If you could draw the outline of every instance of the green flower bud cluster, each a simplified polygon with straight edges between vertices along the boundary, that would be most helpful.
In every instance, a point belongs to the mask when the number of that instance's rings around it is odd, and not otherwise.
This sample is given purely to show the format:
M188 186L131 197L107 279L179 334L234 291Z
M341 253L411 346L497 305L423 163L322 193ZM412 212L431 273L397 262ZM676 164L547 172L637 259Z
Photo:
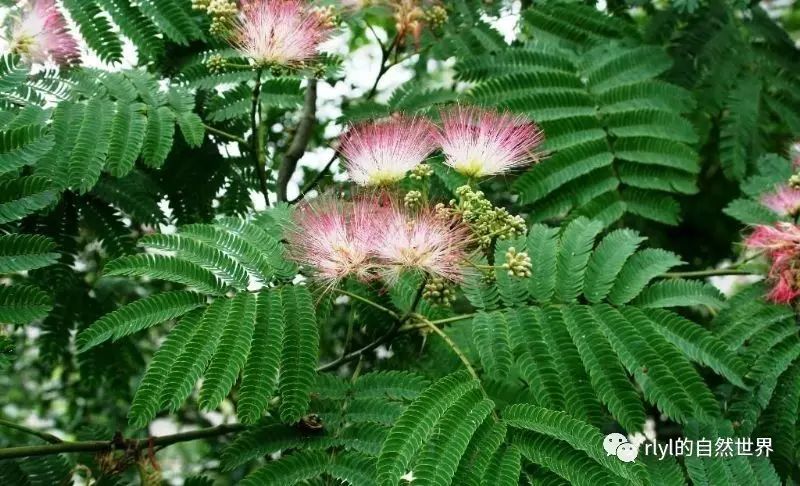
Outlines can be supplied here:
M409 177L415 180L422 180L432 175L433 173L433 169L429 164L422 163L417 166L411 170Z
M456 194L459 199L450 201L450 205L456 213L461 215L463 219L471 228L480 246L485 249L491 245L494 238L502 240L514 238L525 233L525 221L519 216L510 214L506 209L493 206L486 198L482 191L475 191L467 184L456 189Z
M507 270L509 275L522 278L529 278L532 274L532 264L529 255L525 252L518 252L514 247L510 247L505 254L505 263L501 266Z
M192 0L192 8L196 10L205 11L211 18L211 24L208 32L215 36L226 36L230 31L230 27L235 20L238 13L238 8L235 0Z
M436 28L440 27L446 23L448 16L446 9L440 5L434 5L427 9L423 13L423 18L432 28Z
M404 206L412 210L420 208L422 204L422 199L423 195L420 191L412 190L407 193L404 197Z
M422 296L426 300L434 304L444 306L450 306L456 299L455 289L452 283L440 277L436 277L430 279L425 285Z
M800 189L800 173L796 174L794 174L790 177L788 182L789 186L796 189Z
M339 21L338 16L336 10L333 5L329 5L325 6L316 6L312 8L313 13L318 16L322 23L330 27L335 27Z
M217 74L223 72L227 62L224 57L218 54L213 54L204 62L209 71L213 74Z

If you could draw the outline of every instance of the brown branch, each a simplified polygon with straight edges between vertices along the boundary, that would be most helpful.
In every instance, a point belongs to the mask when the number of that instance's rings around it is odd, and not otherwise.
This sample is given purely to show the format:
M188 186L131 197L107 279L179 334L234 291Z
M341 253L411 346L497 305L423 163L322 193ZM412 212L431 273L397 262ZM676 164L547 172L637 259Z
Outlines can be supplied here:
M303 200L305 196L317 186L322 179L330 170L334 162L338 159L339 155L338 151L335 151L332 157L314 178L314 179L304 186L297 197L290 201L289 204L295 204Z
M35 430L30 428L4 419L0 419L0 426L5 427L23 432L32 435L36 436L49 443L54 444L62 443L63 440L53 435L48 433Z
M304 154L311 137L316 120L317 79L310 77L306 88L305 100L302 111L302 115L291 143L283 158L277 174L277 200L283 202L287 201L287 187L293 174L295 172L298 161Z
M125 439L101 440L74 442L66 442L44 445L14 447L0 449L0 460L67 453L92 452L110 452L116 449L122 449L128 451L138 451L154 447L164 447L178 443L215 437L244 430L245 426L241 424L229 424L215 427L185 432L164 436L141 439Z
M265 137L265 127L260 119L261 109L261 79L262 71L260 68L256 71L255 84L252 95L251 117L252 145L253 159L258 177L260 189L265 199L266 206L269 206L269 202L266 171L266 155L264 151Z
M390 330L370 343L359 349L346 354L335 360L318 367L316 372L322 372L332 370L337 368L343 364L361 358L364 354L373 350L379 346L390 341L396 336L402 332L407 332L413 328L406 329L404 325L414 314L418 305L421 301L427 279L425 279L418 289L408 311L401 316L390 310L358 295L347 292L342 292L346 295L359 299L370 305L390 314L396 320Z
M237 142L244 145L247 145L247 141L243 138L220 129L214 127L204 123L203 125L206 131L219 136L224 137Z

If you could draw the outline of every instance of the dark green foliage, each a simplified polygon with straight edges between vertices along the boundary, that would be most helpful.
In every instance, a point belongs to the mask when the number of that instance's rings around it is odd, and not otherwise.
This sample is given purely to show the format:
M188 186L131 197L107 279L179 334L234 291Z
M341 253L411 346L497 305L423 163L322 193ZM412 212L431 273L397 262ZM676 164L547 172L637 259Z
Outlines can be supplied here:
M800 137L798 6L700 0L586 3L463 0L380 3L343 10L333 1L337 52L289 65L248 60L221 31L239 20L214 18L227 2L199 0L64 0L55 3L100 67L30 63L25 44L0 57L0 397L0 458L0 484L226 484L395 486L401 484L478 486L796 484L800 475L800 340L795 305L772 305L767 298L778 277L795 286L797 265L767 273L772 252L756 253L740 243L753 224L796 223L795 211L776 214L763 199L788 184L797 169L791 144ZM320 195L349 201L377 194L380 205L397 204L413 189L426 209L440 204L459 215L456 198L464 184L483 192L489 204L525 221L513 234L501 227L479 246L470 241L464 278L445 283L453 298L444 303L429 290L440 284L418 269L398 273L373 257L375 278L320 282L285 236L293 221L315 211ZM426 161L430 169L373 192L344 182L341 158L320 169L348 125L403 114L439 121L440 109L457 103L507 111L535 120L546 136L535 164L490 178L469 178L452 170L438 149ZM660 445L673 438L773 439L770 456L662 458L643 453L629 464L605 452L602 440L607 433L639 434L653 429ZM330 249L332 260L348 257L348 244L321 230L298 235ZM0 10L9 7L2 38L27 7L0 0ZM302 200L275 203L275 194L303 188ZM367 215L382 228L384 206ZM9 447L45 447L41 456ZM762 283L739 275L745 271L766 277ZM178 434L162 433L163 424L175 425ZM289 168L289 187L277 176Z
M690 93L654 78L671 67L665 51L651 46L631 48L621 45L595 44L604 37L632 34L624 23L588 8L552 6L528 10L523 20L537 41L488 55L467 58L456 67L460 78L478 83L471 91L471 98L481 104L492 105L528 114L543 127L548 140L543 149L550 153L545 163L535 166L517 180L514 186L523 203L533 204L531 213L538 221L558 217L570 211L598 218L608 226L626 212L667 224L678 224L679 209L670 193L693 194L697 189L693 181L699 170L698 157L691 145L697 142L697 135L689 122L680 115L693 108ZM549 38L555 28L563 38ZM572 26L565 18L575 16Z

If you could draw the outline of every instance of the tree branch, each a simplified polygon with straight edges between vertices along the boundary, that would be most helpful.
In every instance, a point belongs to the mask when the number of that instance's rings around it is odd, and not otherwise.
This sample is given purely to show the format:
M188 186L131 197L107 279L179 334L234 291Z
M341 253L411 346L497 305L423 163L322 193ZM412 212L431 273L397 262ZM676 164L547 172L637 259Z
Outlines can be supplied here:
M341 365L359 358L363 355L375 349L381 345L390 341L398 334L399 326L393 326L390 331L382 335L372 342L359 349L346 354L330 362L320 366L315 370L318 372L323 372L332 370L337 368Z
M441 337L463 364L474 380L480 380L474 368L469 360L457 344L441 329L423 316L415 315L416 318L429 329Z
M338 151L335 151L332 157L314 178L314 179L304 186L297 197L290 201L289 204L295 204L303 200L305 196L317 186L322 179L330 170L334 162L338 159L339 155Z
M225 131L221 130L209 125L204 123L203 125L206 130L211 133L224 137L242 144L247 146L247 141L243 138Z
M138 439L123 439L70 442L64 442L46 445L26 446L6 448L0 449L0 460L67 453L90 452L109 452L119 448L128 451L137 451L153 447L164 447L178 443L220 436L244 430L245 426L241 424L228 424L215 427L150 438Z
M266 171L266 156L264 152L265 136L265 128L259 119L259 115L261 111L260 105L261 85L261 78L262 70L259 68L256 72L255 85L253 90L251 112L252 148L254 162L259 181L260 189L265 199L266 206L269 206L269 202Z
M382 78L394 64L387 64L390 58L392 51L397 47L399 40L399 36L395 36L390 45L386 47L382 42L375 31L370 27L377 41L381 48L381 60L379 70L371 88L366 94L365 99L369 100L377 94L377 86ZM303 188L298 196L289 202L289 204L295 204L302 200L308 193L316 187L316 186L329 171L331 167L339 156L339 152L335 152L332 157L322 170L316 175L314 179Z
M278 201L287 201L287 186L296 168L298 161L304 154L312 134L316 119L317 83L317 79L310 77L306 89L305 99L301 118L297 126L295 134L289 147L283 157L277 176L277 197Z
M694 271L678 272L668 272L662 275L663 277L670 278L692 278L718 276L741 275L759 275L759 273L751 271L728 268L723 268L721 269L714 269Z
M318 367L316 372L323 372L338 368L339 366L352 360L357 359L381 345L392 340L397 335L401 332L406 332L412 328L407 329L403 326L409 318L413 316L422 297L427 280L425 278L416 293L409 310L401 316L388 309L367 299L363 299L359 296L344 292L347 295L361 300L382 310L389 312L396 319L395 323L389 331L372 342L361 348L346 354L335 360Z
M339 293L360 301L379 310L388 314L396 320L400 321L400 316L396 313L390 309L371 300L367 298L351 292L341 289L335 288L331 290Z
M36 436L49 443L54 444L62 443L63 440L51 434L35 430L13 422L4 419L0 419L0 426L1 426L16 430L32 435Z
M370 100L376 95L379 82L386 73L394 64L390 62L389 63L392 52L397 46L399 42L400 36L398 33L394 38L389 46L381 49L381 60L378 75L377 75L371 88L367 93L365 99Z

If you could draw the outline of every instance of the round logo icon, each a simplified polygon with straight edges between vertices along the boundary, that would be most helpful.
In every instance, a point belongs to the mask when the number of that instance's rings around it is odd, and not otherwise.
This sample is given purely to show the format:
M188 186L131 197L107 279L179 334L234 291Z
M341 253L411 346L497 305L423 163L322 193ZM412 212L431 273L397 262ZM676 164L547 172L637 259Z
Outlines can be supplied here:
M627 463L635 460L638 455L638 448L633 446L623 434L615 433L606 435L603 442L604 449L608 455L615 455L620 460Z
M616 455L618 459L626 463L633 462L636 458L638 454L638 449L629 443L624 443L619 446L616 451Z

